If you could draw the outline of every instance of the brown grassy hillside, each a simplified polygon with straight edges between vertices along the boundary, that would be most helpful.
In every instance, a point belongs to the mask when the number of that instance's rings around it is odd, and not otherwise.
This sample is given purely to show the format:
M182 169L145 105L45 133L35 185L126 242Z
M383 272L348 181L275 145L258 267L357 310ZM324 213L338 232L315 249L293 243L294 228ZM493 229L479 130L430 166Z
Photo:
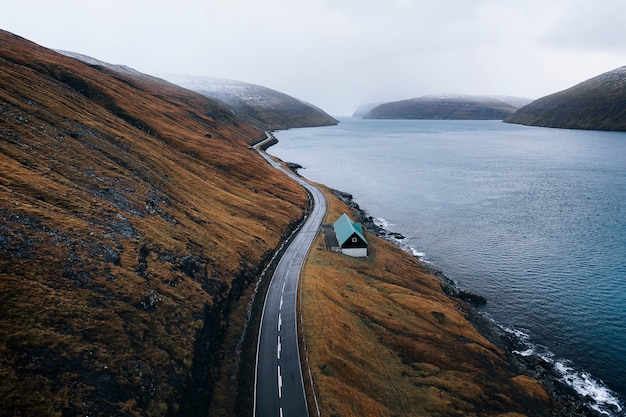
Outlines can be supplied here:
M397 247L368 233L371 255L367 258L353 258L326 250L322 236L317 238L305 268L302 286L302 298L305 337L316 391L323 416L356 416L363 417L402 416L522 416L564 415L557 404L553 403L541 383L519 372L503 351L478 332L468 320L469 306L444 294L439 279L429 274L420 262ZM327 220L333 221L342 213L352 210L328 194L330 208Z
M43 48L7 32L0 32L0 415L35 415L39 416L94 415L203 415L218 392L214 388L218 379L233 386L219 385L236 399L236 384L220 370L234 359L229 350L241 327L241 296L256 279L258 271L290 225L301 217L308 198L302 189L272 169L247 146L263 133L237 119L229 110L203 96L167 84L91 66Z

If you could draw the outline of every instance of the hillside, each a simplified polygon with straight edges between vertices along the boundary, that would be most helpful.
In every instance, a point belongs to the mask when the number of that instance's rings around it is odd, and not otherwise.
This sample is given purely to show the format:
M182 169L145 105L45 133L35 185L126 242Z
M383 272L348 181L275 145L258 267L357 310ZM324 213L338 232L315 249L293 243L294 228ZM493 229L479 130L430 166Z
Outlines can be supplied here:
M626 65L585 81L570 88L539 99L523 107L504 120L505 122L535 126L561 128L620 131L626 131Z
M155 81L164 80L199 93L213 99L219 100L236 110L240 118L264 130L285 129L301 127L307 127L335 125L338 121L320 109L310 104L303 102L285 94L262 86L226 79L210 77L170 74L162 75L160 79L153 76L141 73L127 66L107 63L92 57L74 52L58 50L59 53L78 59L91 65L104 66L119 72L151 79Z
M330 204L326 222L333 222L343 213L347 213L364 224L370 257L353 258L327 250L323 236L318 236L305 266L301 286L304 332L307 348L306 353L315 389L316 401L323 416L353 416L368 417L391 416L497 416L504 417L543 416L597 416L584 407L573 391L558 381L558 377L541 358L513 354L522 347L478 314L465 300L479 301L475 294L458 291L438 272L388 241L380 238L372 222L351 200L351 196L324 188Z
M515 111L516 107L504 101L490 97L482 96L458 95L431 95L411 99L385 103L375 107L363 115L363 119L425 119L448 120L500 120L506 118Z
M308 198L303 189L271 167L248 146L265 135L235 115L225 104L157 79L67 57L0 30L0 308L0 416L250 416L255 334L263 287L263 271L281 243L308 210ZM319 236L305 268L302 289L306 339L323 415L540 416L580 415L580 400L561 396L540 359L522 374L509 351L472 327L474 311L422 264L390 243L369 235L373 257L358 260L327 252ZM329 219L351 209L331 197Z
M116 415L121 416L183 416L232 414L237 405L245 407L250 396L237 382L240 342L247 319L247 309L259 274L285 234L304 215L308 200L304 190L272 168L248 146L263 137L263 132L241 120L226 105L171 84L98 65L90 65L44 48L5 31L0 34L0 416Z
M258 121L260 127L267 130L335 125L338 121L320 109L314 106L277 91L261 86L233 80L196 76L170 74L162 76L169 81L209 97L218 99L233 107L236 111L244 114Z

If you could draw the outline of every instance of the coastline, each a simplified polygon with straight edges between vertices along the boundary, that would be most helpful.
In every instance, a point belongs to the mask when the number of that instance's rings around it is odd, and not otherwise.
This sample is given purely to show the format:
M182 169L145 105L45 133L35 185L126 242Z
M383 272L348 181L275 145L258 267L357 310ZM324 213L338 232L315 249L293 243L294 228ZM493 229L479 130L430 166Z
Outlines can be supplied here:
M572 387L563 382L559 373L554 364L547 361L537 354L533 353L521 355L529 349L513 332L507 331L491 319L480 312L479 307L487 302L483 296L460 288L436 266L420 260L421 264L428 273L440 279L442 289L448 296L465 302L469 306L465 311L468 320L481 334L505 353L510 364L515 371L539 381L546 391L553 405L554 411L558 411L558 416L579 417L599 417L608 415L592 408L590 403L593 399L582 396ZM367 231L394 244L419 260L420 259L399 243L405 238L402 234L388 230L377 224L371 216L354 201L351 194L333 189L332 193L343 202L354 209L357 214L356 221L360 222ZM295 164L294 171L301 167Z

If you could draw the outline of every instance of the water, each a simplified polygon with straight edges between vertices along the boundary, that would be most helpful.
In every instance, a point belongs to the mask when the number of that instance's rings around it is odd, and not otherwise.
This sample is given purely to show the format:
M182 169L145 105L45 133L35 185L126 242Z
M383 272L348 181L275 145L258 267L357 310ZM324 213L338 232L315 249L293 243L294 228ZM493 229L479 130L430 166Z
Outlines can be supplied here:
M402 233L407 237L402 243L407 249L439 267L461 287L480 293L489 300L484 313L526 341L528 349L520 354L538 353L563 372L563 379L582 393L594 399L593 406L609 415L625 415L622 401L626 396L626 133L582 131L525 127L494 121L381 121L347 118L339 126L290 130L275 133L280 142L268 151L284 160L301 164L306 168L300 173L310 179L353 194L357 203L391 230Z

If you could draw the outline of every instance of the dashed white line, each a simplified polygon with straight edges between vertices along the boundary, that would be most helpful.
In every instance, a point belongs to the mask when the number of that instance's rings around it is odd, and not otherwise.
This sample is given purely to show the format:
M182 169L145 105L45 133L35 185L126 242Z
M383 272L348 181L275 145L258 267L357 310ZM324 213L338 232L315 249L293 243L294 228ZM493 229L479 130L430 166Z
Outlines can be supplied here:
M280 360L281 352L282 349L281 338L282 337L278 336L277 351L277 359Z
M282 398L282 379L280 366L278 366L278 384L279 394L279 398Z
M279 310L282 310L283 302L283 296L281 295L279 307Z
M279 410L280 412L279 417L283 417L283 410L281 406Z
M278 332L282 331L281 330L282 324L282 314L279 313L278 320Z

